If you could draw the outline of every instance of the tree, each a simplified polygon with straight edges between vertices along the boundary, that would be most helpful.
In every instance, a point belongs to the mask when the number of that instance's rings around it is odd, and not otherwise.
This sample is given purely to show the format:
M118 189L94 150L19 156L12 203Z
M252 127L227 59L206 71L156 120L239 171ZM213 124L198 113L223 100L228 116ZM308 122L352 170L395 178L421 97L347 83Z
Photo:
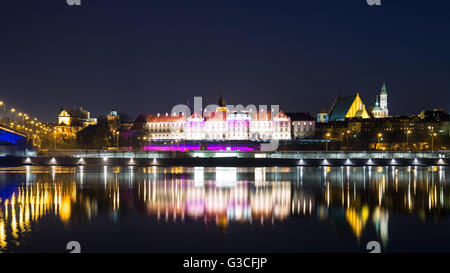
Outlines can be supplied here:
M131 122L132 120L132 118L127 114L123 112L120 112L119 115L120 122L121 124L124 123Z
M77 141L80 146L84 148L103 149L107 148L107 147L111 146L112 140L112 136L107 126L107 122L102 122L95 125L91 125L78 132L77 137Z

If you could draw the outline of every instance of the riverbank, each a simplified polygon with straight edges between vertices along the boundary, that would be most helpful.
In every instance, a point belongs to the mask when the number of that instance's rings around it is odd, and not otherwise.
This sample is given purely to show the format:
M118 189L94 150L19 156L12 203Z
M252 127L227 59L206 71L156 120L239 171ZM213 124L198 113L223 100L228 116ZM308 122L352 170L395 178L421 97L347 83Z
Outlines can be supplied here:
M276 166L448 166L450 161L448 158L348 158L344 159L334 158L303 158L299 159L295 158L261 158L239 157L183 157L139 158L125 157L121 158L107 157L62 157L4 157L0 158L0 166L22 166L26 165L43 166L80 166L84 165L89 166L193 166L191 167L199 166L210 167L214 166L229 167L253 167Z

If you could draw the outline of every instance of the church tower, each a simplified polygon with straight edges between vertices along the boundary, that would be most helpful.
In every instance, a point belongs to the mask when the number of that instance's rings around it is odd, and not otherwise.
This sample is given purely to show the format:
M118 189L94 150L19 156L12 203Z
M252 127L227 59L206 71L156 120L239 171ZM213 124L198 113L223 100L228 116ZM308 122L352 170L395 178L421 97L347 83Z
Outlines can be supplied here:
M384 82L381 89L380 98L380 100L379 105L382 111L381 115L383 116L381 117L386 117L390 114L388 113L387 92L386 85Z
M383 117L382 110L380 107L378 95L376 97L376 101L375 105L372 110L372 113L375 118L378 118Z
M226 102L224 98L223 97L223 89L224 88L220 87L220 97L218 101L218 106L217 110L220 111L225 111L227 110L226 106Z

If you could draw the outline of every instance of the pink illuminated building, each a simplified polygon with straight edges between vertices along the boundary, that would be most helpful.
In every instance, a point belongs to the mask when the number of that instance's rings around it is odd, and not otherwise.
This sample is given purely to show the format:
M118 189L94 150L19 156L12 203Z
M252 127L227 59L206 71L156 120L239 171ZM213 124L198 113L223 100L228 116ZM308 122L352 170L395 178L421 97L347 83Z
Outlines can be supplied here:
M144 127L148 132L148 139L157 140L266 140L275 139L286 140L291 139L291 122L289 117L281 110L275 115L273 111L253 110L240 110L228 109L222 95L218 103L218 107L213 111L203 111L203 115L197 111L188 117L183 114L168 114L170 113L140 116L140 120L144 120Z

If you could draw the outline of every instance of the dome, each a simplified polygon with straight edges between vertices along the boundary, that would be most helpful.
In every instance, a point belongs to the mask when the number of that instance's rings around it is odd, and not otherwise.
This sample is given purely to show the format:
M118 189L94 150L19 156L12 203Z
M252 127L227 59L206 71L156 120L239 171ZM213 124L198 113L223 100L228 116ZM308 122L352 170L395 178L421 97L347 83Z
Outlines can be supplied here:
M382 109L377 105L373 107L373 111L381 111Z

